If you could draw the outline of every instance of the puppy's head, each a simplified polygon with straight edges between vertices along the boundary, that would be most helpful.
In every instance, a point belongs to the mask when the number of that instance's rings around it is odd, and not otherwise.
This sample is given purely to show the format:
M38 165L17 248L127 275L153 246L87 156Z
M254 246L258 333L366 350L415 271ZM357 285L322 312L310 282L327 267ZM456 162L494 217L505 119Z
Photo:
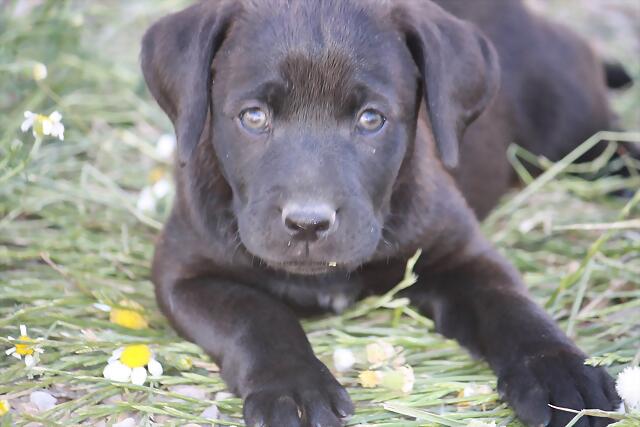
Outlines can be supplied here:
M474 28L452 17L427 0L417 1L314 0L293 2L282 0L256 0L252 1L206 1L159 21L146 33L143 43L142 67L151 92L174 123L179 142L179 159L184 168L193 167L196 144L212 144L221 172L233 194L232 205L242 243L249 252L274 268L301 274L319 274L336 267L352 270L372 257L380 244L396 180L413 149L418 111L425 98L435 140L444 164L452 168L458 161L458 142L467 125L482 111L497 89L497 61L492 47ZM209 127L210 140L201 137L205 126Z

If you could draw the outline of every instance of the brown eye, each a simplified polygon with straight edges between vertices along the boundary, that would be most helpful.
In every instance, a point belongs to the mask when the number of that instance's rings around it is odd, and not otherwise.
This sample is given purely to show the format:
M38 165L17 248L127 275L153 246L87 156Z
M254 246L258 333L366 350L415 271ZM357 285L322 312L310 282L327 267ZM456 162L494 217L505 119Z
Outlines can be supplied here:
M368 109L363 111L359 117L357 125L358 129L364 132L369 133L375 132L380 130L384 126L386 119L381 113L376 110Z
M266 112L261 109L257 107L249 108L244 110L240 113L239 118L243 126L250 131L258 133L264 132L267 129L268 121Z

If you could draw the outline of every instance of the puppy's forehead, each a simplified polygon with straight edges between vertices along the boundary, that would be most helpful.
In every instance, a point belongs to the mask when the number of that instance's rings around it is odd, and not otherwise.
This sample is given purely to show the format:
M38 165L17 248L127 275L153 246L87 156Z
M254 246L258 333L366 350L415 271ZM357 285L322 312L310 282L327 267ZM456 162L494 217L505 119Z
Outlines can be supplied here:
M373 47L372 40L382 29L390 14L390 7L388 1L376 0L252 0L244 3L244 7L238 20L244 23L244 35L266 42L271 42L273 50L284 52L297 49L312 52L334 46L350 45L354 53L367 47Z
M353 86L357 79L365 76L369 82L378 80L381 86L389 86L391 79L398 74L394 68L402 66L402 61L397 60L398 46L404 45L400 35L388 17L389 6L386 0L254 0L245 2L243 10L233 23L229 33L222 66L236 87L254 85L261 80L268 81L278 78L286 81L292 93L299 92L292 98L304 105L332 102L343 102L346 95L353 91Z

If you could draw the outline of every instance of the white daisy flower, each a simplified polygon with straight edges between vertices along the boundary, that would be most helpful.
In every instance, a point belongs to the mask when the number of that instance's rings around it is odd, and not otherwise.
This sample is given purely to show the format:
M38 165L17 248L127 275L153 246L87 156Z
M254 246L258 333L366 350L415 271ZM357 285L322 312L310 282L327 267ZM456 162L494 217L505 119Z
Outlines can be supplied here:
M38 62L34 64L32 71L33 77L35 81L40 81L46 79L48 75L48 71L46 66L43 64L39 62Z
M163 134L158 140L155 147L155 153L158 158L167 162L172 160L177 145L175 136L170 134Z
M21 130L26 133L30 128L35 138L42 138L46 136L57 138L62 141L64 140L64 126L61 121L63 116L57 111L55 111L48 116L25 111L24 114L25 119L21 125Z
M140 193L136 205L137 210L141 212L151 212L155 211L157 202L156 198L153 194L153 190L149 187L145 187Z
M149 375L153 378L161 376L163 372L162 365L154 358L149 346L142 344L137 344L120 348L114 351L103 371L103 376L107 379L117 382L130 382L136 385L143 385Z
M632 366L626 368L621 372L618 375L616 382L616 390L629 410L640 410L640 366L630 367Z
M338 348L334 350L333 357L334 366L337 372L344 372L348 371L352 368L356 361L354 354L351 350L342 348Z
M156 210L157 204L160 200L164 199L171 192L172 184L170 180L166 178L161 178L149 187L145 187L140 193L136 205L138 211L143 212L152 212Z
M17 360L22 360L24 356L24 362L26 367L30 368L36 365L39 361L39 355L45 351L39 346L38 341L42 340L40 339L33 340L28 334L27 327L24 325L20 325L20 335L17 339L10 336L7 338L11 341L21 341L20 343L16 343L15 346L5 351L6 355L15 357Z
M171 189L171 183L169 179L163 178L156 182L152 187L152 193L158 200L163 198L167 196Z

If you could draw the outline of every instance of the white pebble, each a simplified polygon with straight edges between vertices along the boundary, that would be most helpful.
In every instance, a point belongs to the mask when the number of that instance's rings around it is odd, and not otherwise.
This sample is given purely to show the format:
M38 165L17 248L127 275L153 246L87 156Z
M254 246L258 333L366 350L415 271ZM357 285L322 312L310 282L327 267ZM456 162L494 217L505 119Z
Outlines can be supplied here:
M36 406L40 412L46 411L54 407L57 401L58 400L49 393L45 391L35 391L30 394L30 402Z
M117 423L113 424L113 427L136 427L136 423L134 419L130 417L128 418L126 418L121 421Z
M214 400L219 401L225 400L234 397L233 393L221 391L215 394L215 396Z
M218 409L216 405L215 404L206 408L200 415L201 417L209 419L218 419L220 414Z

